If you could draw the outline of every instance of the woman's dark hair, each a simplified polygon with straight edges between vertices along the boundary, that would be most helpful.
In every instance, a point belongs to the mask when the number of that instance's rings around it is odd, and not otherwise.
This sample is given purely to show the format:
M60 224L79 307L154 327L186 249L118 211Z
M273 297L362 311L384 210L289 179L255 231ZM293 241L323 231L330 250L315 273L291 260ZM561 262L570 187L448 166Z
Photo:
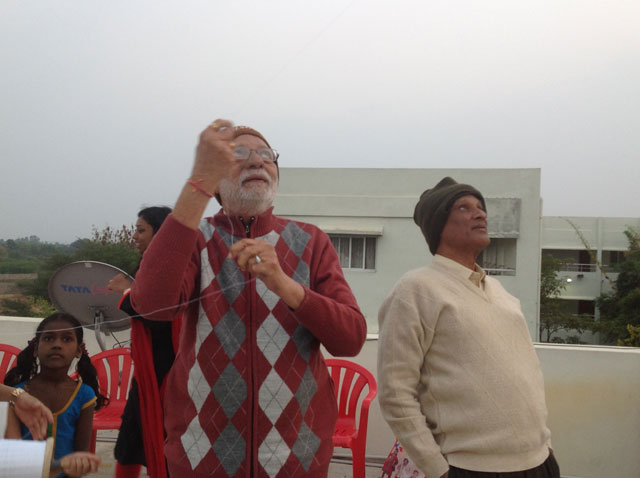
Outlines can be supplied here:
M171 208L164 206L154 206L145 208L139 211L138 217L141 218L151 226L153 230L153 234L157 233L158 230L166 218L171 212Z
M35 351L41 335L48 324L55 321L63 321L68 323L75 333L78 345L83 344L83 328L81 323L73 316L66 313L58 312L50 315L41 321L37 328L35 337L29 342L26 348L21 351L17 358L16 366L7 372L4 381L4 385L15 386L22 382L27 381L34 377L37 373L38 368ZM83 346L83 352L77 364L77 371L83 382L93 389L97 398L95 411L108 404L108 399L100 393L97 372Z

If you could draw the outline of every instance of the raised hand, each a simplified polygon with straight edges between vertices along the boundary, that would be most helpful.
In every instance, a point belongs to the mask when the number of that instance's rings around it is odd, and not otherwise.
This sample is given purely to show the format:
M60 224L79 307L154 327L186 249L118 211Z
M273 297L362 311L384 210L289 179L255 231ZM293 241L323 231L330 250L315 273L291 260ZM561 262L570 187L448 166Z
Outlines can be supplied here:
M110 290L118 292L123 292L130 288L132 281L127 278L124 274L120 273L114 277L108 282L107 287Z
M217 193L219 181L227 176L230 167L234 164L233 149L234 126L232 122L227 120L217 119L201 133L190 180L197 182L199 187L212 194Z

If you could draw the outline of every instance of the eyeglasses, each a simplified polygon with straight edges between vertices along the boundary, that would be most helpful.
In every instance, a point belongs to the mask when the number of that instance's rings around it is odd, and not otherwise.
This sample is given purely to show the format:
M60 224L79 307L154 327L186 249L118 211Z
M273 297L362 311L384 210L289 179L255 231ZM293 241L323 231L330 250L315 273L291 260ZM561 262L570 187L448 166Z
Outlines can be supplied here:
M267 162L276 163L278 159L279 155L277 151L273 149L266 147L262 147L255 149L250 148L245 146L237 146L233 149L234 159L239 160L245 160L249 159L252 151L256 153L261 159Z

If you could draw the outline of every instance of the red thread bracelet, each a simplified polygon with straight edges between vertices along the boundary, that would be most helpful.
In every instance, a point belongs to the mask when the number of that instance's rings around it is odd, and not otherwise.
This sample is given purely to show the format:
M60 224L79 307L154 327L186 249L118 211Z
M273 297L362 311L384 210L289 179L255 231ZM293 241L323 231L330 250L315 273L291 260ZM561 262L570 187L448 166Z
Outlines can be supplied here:
M202 184L203 179L194 180L190 179L189 178L186 182L192 186L194 188L192 192L194 192L198 191L210 198L216 197L215 196L215 195L205 190L200 184L201 182Z

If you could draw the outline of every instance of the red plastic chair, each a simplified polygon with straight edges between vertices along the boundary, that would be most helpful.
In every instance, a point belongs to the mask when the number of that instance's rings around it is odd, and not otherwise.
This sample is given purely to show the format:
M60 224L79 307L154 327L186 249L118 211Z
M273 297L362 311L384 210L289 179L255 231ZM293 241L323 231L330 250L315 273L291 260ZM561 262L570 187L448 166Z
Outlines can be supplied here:
M107 396L110 400L108 405L95 412L93 423L93 428L90 451L95 453L97 430L114 429L119 429L121 424L121 417L125 406L133 375L133 363L130 348L125 347L101 352L91 357L92 362L98 373L98 380L101 394Z
M351 449L353 460L353 466L352 470L354 478L365 478L365 458L368 418L369 407L371 402L377 394L377 383L373 375L365 368L355 363L340 359L325 359L326 364L330 371L335 387L336 398L338 403L338 417L333 437L333 446ZM369 389L366 396L362 397L365 386Z
M7 344L0 344L0 354L1 358L0 363L0 383L4 383L4 379L6 374L9 370L17 365L17 356L21 351L20 349L14 346Z

